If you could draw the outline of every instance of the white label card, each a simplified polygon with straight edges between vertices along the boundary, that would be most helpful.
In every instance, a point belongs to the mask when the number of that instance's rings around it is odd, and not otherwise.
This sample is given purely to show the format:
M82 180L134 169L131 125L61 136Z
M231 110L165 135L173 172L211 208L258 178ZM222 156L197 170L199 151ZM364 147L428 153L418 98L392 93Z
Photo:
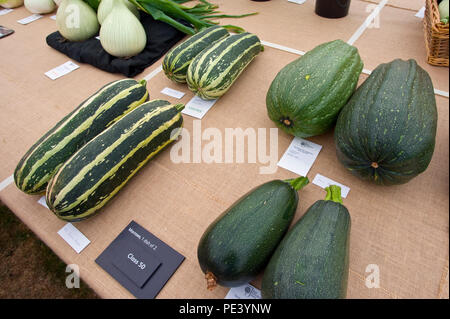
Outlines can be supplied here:
M301 138L295 137L286 151L280 160L277 165L290 171L302 176L306 176L311 168L319 153L322 147L321 145L317 144Z
M98 40L100 40L100 36L98 36L94 37Z
M0 183L0 191L1 191L6 188L6 187L14 182L14 176L12 175L10 176L1 182Z
M7 14L13 11L13 9L4 9L0 10L0 16Z
M17 21L19 23L25 25L30 23L43 17L43 15L38 14L34 14L32 15Z
M201 119L215 103L218 100L204 100L197 96L194 96L186 105L184 109L183 108L182 113L196 118Z
M49 208L46 203L46 199L45 196L42 196L38 201L38 203L45 207L45 208L49 209Z
M249 284L247 284L240 286L231 288L225 297L225 299L261 299L261 291L253 286Z
M425 13L425 7L422 7L415 15L415 17L422 18L423 20Z
M78 68L80 67L74 63L70 61L67 62L45 73L46 76L53 80L54 80L64 75L69 73Z
M53 15L49 17L51 18L49 19L56 20L56 15Z
M179 99L180 99L186 94L183 92L177 91L177 90L166 87L160 92L162 93L169 96Z
M325 189L327 187L331 185L336 185L340 187L341 189L341 197L346 198L350 190L350 188L346 186L324 176L320 174L317 174L314 179L312 183L320 187Z
M307 1L305 0L288 0L288 2L290 2L298 4L303 4Z
M67 223L64 227L59 230L58 233L77 253L80 253L84 248L90 244L90 240L76 228L70 223Z

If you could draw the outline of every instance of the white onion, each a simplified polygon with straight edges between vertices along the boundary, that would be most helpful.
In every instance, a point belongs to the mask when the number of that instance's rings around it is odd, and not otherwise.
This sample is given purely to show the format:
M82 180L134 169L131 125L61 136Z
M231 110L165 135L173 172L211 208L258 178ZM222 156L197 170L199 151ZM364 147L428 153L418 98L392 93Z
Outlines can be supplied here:
M96 14L93 8L81 0L63 0L58 9L56 16L56 21L58 30L63 37L70 41L84 41L94 36L99 31L99 26Z
M56 6L53 0L25 0L24 3L26 9L32 13L42 14L49 13L55 10Z
M145 47L147 39L145 31L141 23L131 12L126 6L122 0L114 0L114 5L112 10L103 22L100 29L100 41L105 51L116 57L130 57L139 54Z
M449 0L443 0L439 5L439 9L441 21L442 22L446 24L448 23L449 15Z
M9 0L5 2L0 4L1 7L9 9L10 8L15 8L20 6L23 5L24 0Z
M102 24L103 22L111 11L114 5L114 0L101 0L100 4L97 11L97 15L99 23ZM127 0L122 0L128 9L139 19L140 16L137 7L133 4Z

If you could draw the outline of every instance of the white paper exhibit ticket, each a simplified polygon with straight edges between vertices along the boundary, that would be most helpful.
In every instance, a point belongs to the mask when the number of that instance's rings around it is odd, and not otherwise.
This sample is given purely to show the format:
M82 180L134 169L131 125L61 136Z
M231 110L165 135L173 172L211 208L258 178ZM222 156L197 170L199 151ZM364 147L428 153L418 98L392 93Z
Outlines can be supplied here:
M37 20L43 17L43 15L38 14L34 14L32 15L17 21L19 23L25 25Z
M160 92L162 93L169 96L179 99L180 99L186 94L183 92L177 91L177 90L166 87Z
M415 15L415 17L421 18L423 19L424 17L426 8L424 7L422 7Z
M341 197L346 198L350 190L350 188L344 185L326 177L320 174L317 174L314 179L312 183L320 187L325 189L327 187L331 185L336 185L340 187L341 189Z
M290 2L298 4L303 4L307 1L305 0L288 0L288 2Z
M306 176L311 168L319 153L322 147L321 145L317 144L301 138L295 137L286 151L280 160L277 165L283 168L302 176Z
M38 203L45 207L45 208L49 209L49 208L46 203L46 199L45 196L42 196L38 201Z
M83 234L74 226L70 223L67 223L64 227L59 230L58 233L77 253L80 253L84 248L90 244L90 240Z
M225 297L225 299L261 299L261 291L253 286L249 284L247 284L240 286L231 288Z
M4 9L0 10L0 16L7 14L13 11L13 9Z
M79 66L71 61L69 61L51 70L46 72L45 75L51 79L54 80L60 77L73 71L74 70L79 68Z
M186 105L182 112L184 114L200 119L204 116L215 103L218 100L204 100L197 96L194 96Z
M6 187L14 182L14 176L12 175L10 176L1 182L0 183L0 191L1 191L6 188Z

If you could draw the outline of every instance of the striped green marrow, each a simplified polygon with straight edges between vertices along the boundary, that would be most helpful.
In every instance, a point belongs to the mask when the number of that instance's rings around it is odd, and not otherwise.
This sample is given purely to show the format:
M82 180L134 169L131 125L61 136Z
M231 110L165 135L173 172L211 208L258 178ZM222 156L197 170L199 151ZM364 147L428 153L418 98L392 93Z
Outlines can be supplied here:
M145 80L139 81L132 79L124 79L108 83L83 102L74 110L65 117L35 143L26 153L19 162L14 173L15 183L19 189L28 194L36 194L44 192L48 182L52 176L63 163L79 149L90 140L117 121L129 112L146 101L148 97Z
M172 105L168 102L163 100L154 100L143 104L132 111L93 139L84 146L67 161L57 172L50 181L47 188L46 201L49 208L61 219L72 222L80 221L92 216L112 198L148 161L162 150L180 134L183 121L180 111L185 107L181 104Z
M259 39L256 35L246 32L240 34L232 35L221 40L212 45L197 55L188 68L187 79L187 83L190 90L205 100L216 99L225 94L243 71L249 64L259 53L263 48Z
M433 86L429 74L412 59L408 61L398 59L379 65L356 91L339 115L335 130L335 141L338 159L351 173L360 178L381 185L393 185L406 183L426 170L432 158L435 146L438 114Z
M271 258L266 268L262 280L261 291L263 299L340 299L346 297L349 268L349 254L351 218L347 209L342 202L340 186L332 185L326 188L327 194L325 200L317 200L298 221L291 228L278 246Z
M230 35L227 30L220 26L213 26L203 30L187 39L179 45L170 50L163 59L162 67L167 77L177 83L186 83L186 76L188 68L194 58L202 51L211 45L215 42Z

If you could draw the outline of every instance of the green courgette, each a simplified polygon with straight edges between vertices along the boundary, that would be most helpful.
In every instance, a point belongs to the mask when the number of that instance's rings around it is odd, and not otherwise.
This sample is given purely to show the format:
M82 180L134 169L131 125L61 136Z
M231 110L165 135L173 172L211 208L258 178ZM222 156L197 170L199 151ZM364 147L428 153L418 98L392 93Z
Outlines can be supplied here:
M339 186L332 185L326 188L327 195L325 200L320 200L313 204L297 223L290 229L277 248L264 272L261 291L263 298L270 299L337 299L346 297L348 273L349 269L349 245L351 221L348 210L342 203Z
M297 191L309 183L305 176L286 181L276 180L270 181L255 188L243 196L217 218L205 231L198 245L198 259L202 270L205 274L208 289L213 289L217 284L230 287L238 286L250 281L264 268L273 252L287 230L295 214L298 202L298 196Z

